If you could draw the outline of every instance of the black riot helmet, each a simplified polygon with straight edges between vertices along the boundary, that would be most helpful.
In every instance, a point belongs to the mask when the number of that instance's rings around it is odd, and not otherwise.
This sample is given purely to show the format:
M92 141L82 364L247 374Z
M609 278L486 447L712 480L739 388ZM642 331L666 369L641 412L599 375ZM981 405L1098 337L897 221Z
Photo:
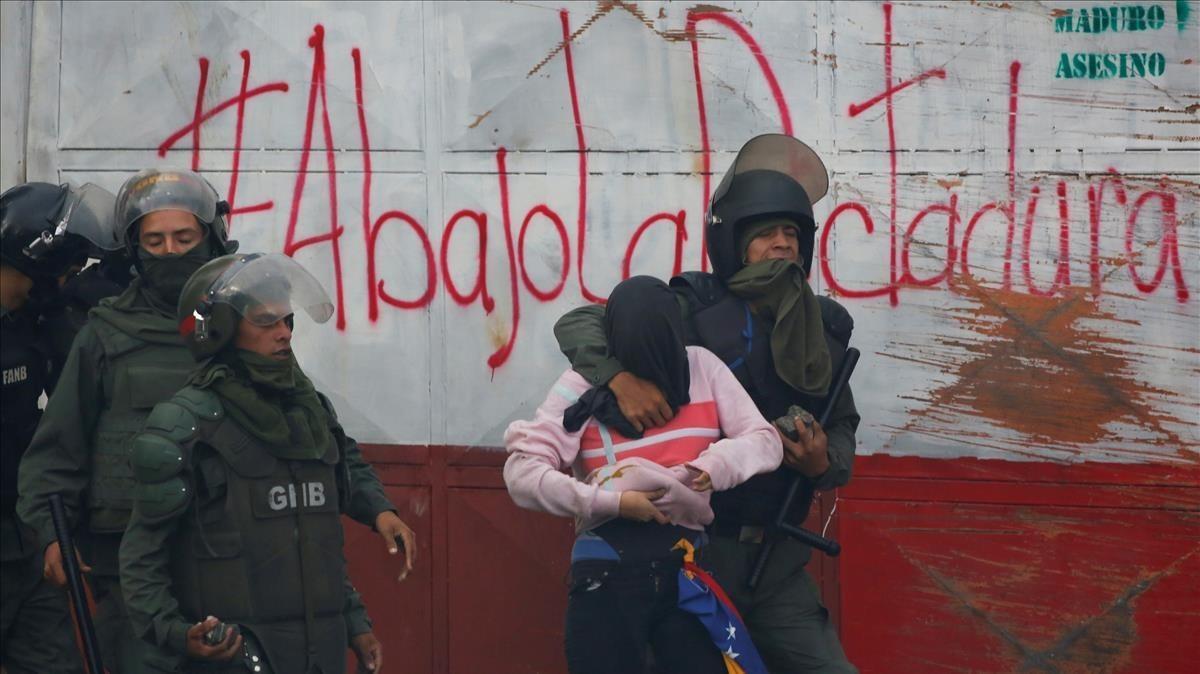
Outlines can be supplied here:
M210 183L197 173L187 170L169 170L147 169L134 175L123 184L116 198L115 221L118 233L131 260L137 265L138 223L144 216L157 211L179 210L191 213L203 227L214 257L236 252L238 242L229 240L225 217L229 214L229 204L221 199Z
M788 218L799 226L800 261L806 271L811 270L816 227L812 206L828 192L828 173L823 163L812 148L793 137L781 134L764 134L752 138L741 149L711 198L706 219L707 253L717 276L725 280L744 266L743 253L739 248L740 233L748 224L768 218Z
M32 182L13 187L0 195L0 233L3 261L32 279L39 280L56 279L66 273L72 265L85 263L88 257L101 257L105 252L119 248L121 244L113 225L113 194L90 182L79 188L68 184L56 185L48 183Z

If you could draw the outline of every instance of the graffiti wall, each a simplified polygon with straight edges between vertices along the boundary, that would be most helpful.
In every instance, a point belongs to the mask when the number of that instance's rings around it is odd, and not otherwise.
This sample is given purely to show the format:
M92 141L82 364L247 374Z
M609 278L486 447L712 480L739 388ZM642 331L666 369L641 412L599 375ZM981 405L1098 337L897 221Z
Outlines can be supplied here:
M819 260L811 278L817 291L843 301L857 320L854 341L864 354L854 391L863 416L861 453L1030 460L1196 463L1200 458L1200 10L1195 2L1047 2L812 3L523 2L519 3L4 3L3 186L21 179L92 181L113 188L142 167L191 167L203 172L233 204L232 232L246 250L286 251L321 278L338 308L329 324L297 326L297 355L360 440L385 443L496 445L509 420L530 415L566 363L555 347L551 326L565 310L602 299L623 276L704 268L702 219L707 197L740 144L757 133L783 131L814 145L832 171L831 194L817 205Z

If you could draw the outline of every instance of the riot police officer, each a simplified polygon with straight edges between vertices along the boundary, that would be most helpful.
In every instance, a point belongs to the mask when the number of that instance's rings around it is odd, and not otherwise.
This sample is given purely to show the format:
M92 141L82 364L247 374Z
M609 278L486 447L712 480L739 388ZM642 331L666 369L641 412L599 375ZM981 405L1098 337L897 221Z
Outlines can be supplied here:
M39 321L39 314L59 295L59 283L72 266L116 242L112 225L113 195L92 184L76 188L66 184L26 183L0 194L0 356L3 379L0 413L0 495L0 557L2 568L0 592L0 663L9 672L81 672L65 593L42 579L41 552L33 532L16 518L18 466L40 418L39 398L52 388L52 375L61 365L61 353L50 347L56 339L69 343L74 333L52 334Z
M791 136L766 134L747 141L713 194L706 219L707 252L715 273L688 272L671 280L689 325L688 342L709 348L726 362L767 419L779 419L795 404L815 415L822 409L832 376L845 353L854 323L846 310L833 299L816 296L809 285L816 227L811 206L828 192L828 174L814 150ZM811 578L804 569L812 550L790 539L779 542L756 590L745 587L768 525L780 508L792 476L802 474L810 490L832 489L849 481L859 418L848 387L824 429L819 423L797 423L798 441L783 436L784 462L780 469L713 496L714 519L706 559L738 608L771 672L857 672L846 658ZM662 425L672 415L659 390L627 371L608 354L602 324L603 308L589 305L567 313L554 327L560 346L578 372L595 385L608 384L624 414L637 428ZM802 500L790 514L792 522L802 522L810 501Z
M275 674L333 674L344 671L346 648L351 645L366 668L379 672L383 650L371 631L361 601L346 577L340 514L347 507L350 480L332 406L305 375L290 349L294 315L302 310L319 323L328 320L334 307L318 282L292 259L280 254L226 255L205 265L188 281L179 300L179 331L200 366L183 389L153 409L142 433L134 439L131 460L136 482L134 511L120 549L122 583L134 628L164 651L182 658L182 672L239 671L247 658Z
M147 169L129 178L117 194L114 225L137 275L121 295L101 301L71 346L62 374L20 468L18 515L36 531L39 549L45 549L44 575L59 585L66 581L46 502L48 494L61 493L69 521L82 530L76 535L83 558L91 565L91 584L96 603L97 636L106 668L116 672L138 672L157 654L131 630L119 586L117 550L132 508L133 475L129 463L129 442L141 429L153 406L179 391L195 364L177 331L175 311L181 289L191 275L211 259L235 251L237 242L228 240L225 218L229 207L206 180L192 171ZM394 536L397 518L376 477L355 446L351 452L356 494L351 516Z

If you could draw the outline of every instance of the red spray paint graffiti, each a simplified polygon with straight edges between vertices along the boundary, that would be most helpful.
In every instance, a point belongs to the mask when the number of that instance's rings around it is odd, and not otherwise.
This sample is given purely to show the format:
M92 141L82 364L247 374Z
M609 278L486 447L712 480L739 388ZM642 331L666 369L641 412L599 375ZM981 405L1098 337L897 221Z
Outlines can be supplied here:
M898 221L897 123L893 97L925 82L947 77L944 69L929 70L897 83L892 72L893 6L884 4L884 91L863 102L850 105L847 114L853 118L883 102L888 131L889 183L887 282L879 286L852 287L836 278L829 254L830 240L845 214L857 215L867 236L875 235L875 223L866 204L843 200L827 217L820 241L820 271L829 287L842 296L856 298L887 296L894 307L905 288L950 288L956 275L970 276L969 252L976 227L994 210L1006 220L1002 287L1010 290L1017 229L1016 166L1020 62L1011 63L1009 89L1007 201L984 203L967 219L960 210L959 195L951 192L945 201L923 206L906 226ZM497 306L488 286L487 262L490 221L488 212L460 209L448 219L437 249L424 225L408 212L392 208L372 219L372 154L362 73L363 52L351 49L363 177L361 214L367 288L366 317L371 323L379 320L380 303L401 310L426 308L436 296L439 271L450 299L463 308L478 303L486 315ZM578 154L578 208L573 242L563 217L546 203L535 203L525 213L514 238L505 148L495 153L512 308L511 322L495 337L496 347L487 364L494 369L506 363L516 342L521 318L519 293L522 285L536 302L551 302L565 293L573 256L580 298L598 303L604 300L585 283L589 177L588 156L568 11L559 12L564 62ZM346 329L348 318L341 255L343 227L339 222L335 145L326 93L327 75L324 28L317 24L308 42L313 58L300 160L294 183L284 251L289 255L311 246L328 243L333 265L338 329ZM1089 275L1093 294L1101 293L1099 231L1106 186L1121 208L1131 203L1124 235L1133 284L1143 293L1154 293L1166 280L1169 267L1177 301L1188 300L1178 244L1176 196L1163 186L1134 195L1114 169L1087 188L1090 231ZM746 27L724 12L693 11L688 13L686 34L691 44L701 151L701 214L710 196L711 150L696 27L703 22L714 22L735 35L753 57L775 100L783 132L792 133L790 109L768 58ZM205 111L202 103L208 84L208 58L200 58L196 107L191 122L169 136L158 148L162 157L182 139L191 136L191 166L201 168L201 127L229 108L235 108L236 126L229 195L231 202L237 198L244 123L248 101L266 94L288 92L288 83L276 82L249 88L251 54L242 50L243 69L238 94ZM385 224L401 221L415 233L426 265L424 288L404 298L386 289L377 260L377 243ZM1041 187L1034 185L1026 204L1019 261L1026 293L1049 297L1069 290L1071 279L1068 251L1069 191L1065 181L1056 183L1060 230L1059 258L1053 283L1043 289L1034 283L1030 250ZM327 230L301 239L297 229L313 144L318 99L321 106L321 124L330 212ZM550 225L559 241L561 260L558 281L549 287L536 286L526 263L526 236L539 218ZM621 277L629 277L634 254L647 231L661 221L674 226L673 274L683 270L683 244L688 238L687 211L664 209L646 218L633 232L621 260ZM947 218L946 257L939 272L922 277L913 272L912 247L920 227L931 218ZM449 250L452 235L464 219L474 223L479 237L473 283L466 293L453 280ZM1157 266L1152 273L1139 270L1140 256L1136 240L1144 211L1156 211L1161 233ZM272 209L273 200L233 209L236 214ZM965 220L961 241L955 239Z
M768 60L759 44L742 24L722 12L701 12L692 10L687 14L686 33L690 40L696 91L696 102L699 121L702 161L701 177L703 182L702 197L699 213L705 214L711 194L710 184L711 172L711 148L709 140L707 115L703 91L703 79L701 72L696 28L701 21L713 21L731 30L750 50L767 82L779 112L783 133L789 135L793 134L790 111L781 87ZM708 271L708 259L705 254L701 259L701 271ZM702 227L701 249L706 251L706 233Z
M848 115L853 118L881 101L886 103L889 145L889 255L887 284L855 289L839 281L833 269L829 243L843 215L852 212L860 218L867 236L875 234L876 225L866 205L855 201L843 201L828 215L820 238L820 261L823 278L837 294L853 298L888 297L892 306L899 305L900 291L907 287L950 287L954 272L954 264L958 256L960 274L970 277L969 254L976 227L986 215L996 210L1006 219L1003 261L1002 289L1012 290L1012 270L1017 226L1016 169L1020 62L1010 63L1008 134L1008 201L984 203L971 215L959 246L954 243L955 229L962 219L957 204L957 195L951 194L949 202L927 206L918 212L901 237L897 235L898 181L894 114L891 103L894 94L928 79L945 79L945 70L932 70L894 86L892 78L892 5L884 4L884 92L860 104L849 105ZM1178 249L1176 197L1164 189L1143 192L1128 215L1125 239L1131 277L1141 293L1156 292L1171 266L1177 301L1184 302L1189 298ZM1027 294L1050 297L1070 289L1070 223L1067 183L1059 180L1057 187L1060 226L1055 278L1046 290L1037 286L1032 273L1032 241L1035 217L1040 197L1040 186L1032 186L1026 205L1020 253L1022 280ZM932 212L944 213L948 217L945 269L931 278L919 279L912 274L910 250L918 225ZM1137 271L1133 241L1141 210L1137 205L1152 199L1159 200L1161 241L1159 261L1152 280L1143 283ZM1118 203L1124 205L1128 196L1115 169L1088 187L1090 230L1089 270L1093 294L1100 295L1099 225L1105 184L1115 183Z
M288 92L289 86L284 82L274 82L247 91L250 71L250 52L244 49L241 53L243 61L243 72L238 95L219 104L205 113L202 109L204 93L207 85L208 59L201 57L199 61L199 83L195 111L192 122L170 135L158 146L158 156L163 157L181 139L190 134L192 138L191 165L193 170L199 170L201 149L200 128L203 124L230 107L236 106L236 127L230 186L227 192L227 199L231 206L228 225L232 226L233 215L268 210L274 206L274 201L267 201L240 208L236 202L242 144L242 133L247 101L270 92Z

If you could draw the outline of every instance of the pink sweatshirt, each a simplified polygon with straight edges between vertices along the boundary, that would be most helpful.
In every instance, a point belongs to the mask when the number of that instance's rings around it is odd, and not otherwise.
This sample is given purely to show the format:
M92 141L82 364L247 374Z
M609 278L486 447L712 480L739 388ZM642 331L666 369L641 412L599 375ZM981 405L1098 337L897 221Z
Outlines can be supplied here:
M654 503L674 524L698 530L713 520L709 492L695 492L689 485L693 476L685 466L708 472L715 490L728 490L755 475L776 469L782 461L782 444L776 431L763 417L736 378L716 356L704 348L688 346L691 403L681 408L666 426L648 431L642 440L629 440L608 429L612 456L603 446L601 429L594 418L573 434L563 427L563 412L592 386L577 373L569 369L559 378L531 421L514 421L505 432L505 446L510 455L503 470L510 495L519 506L562 516L574 516L579 533L618 517L621 491L667 489L667 494ZM575 478L559 472L572 466Z

